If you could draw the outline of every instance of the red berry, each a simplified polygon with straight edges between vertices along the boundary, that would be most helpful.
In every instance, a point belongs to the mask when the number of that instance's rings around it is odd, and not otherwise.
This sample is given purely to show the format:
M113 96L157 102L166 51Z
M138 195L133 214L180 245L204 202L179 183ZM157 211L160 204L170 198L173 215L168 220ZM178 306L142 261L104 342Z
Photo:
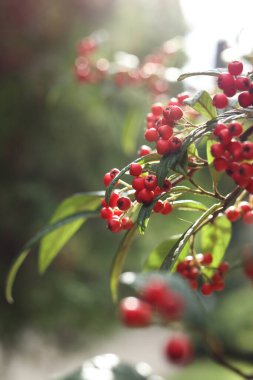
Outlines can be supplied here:
M218 172L224 171L226 170L228 166L228 161L223 157L219 157L221 158L215 158L213 162L214 168L215 166L216 171L220 171Z
M243 128L241 123L234 121L228 124L228 130L231 136L240 136L243 131Z
M165 352L166 358L170 361L175 364L181 365L185 365L191 362L193 358L194 353L194 349L192 343L190 339L187 335L180 334L172 337L169 339L165 347Z
M148 190L145 188L141 190L138 193L138 202L144 203L145 204L149 204L153 201L154 197L154 192L150 190Z
M163 207L162 214L166 215L171 213L173 209L172 205L167 201L165 201Z
M184 309L185 309L185 303L184 299L181 294L167 290L167 291L159 301L159 311L164 318L168 320L172 320L179 319L182 317Z
M131 202L130 198L123 196L121 197L119 197L117 201L117 206L120 210L124 211L128 210L131 206L132 203Z
M246 212L251 211L252 208L249 202L245 201L241 201L238 205L238 208L243 215Z
M147 176L144 179L144 187L149 190L154 190L157 186L157 177L154 175L151 174Z
M170 115L172 118L172 120L176 121L181 119L183 115L183 112L181 108L176 105L170 107Z
M108 207L103 207L100 212L100 214L101 218L105 219L109 219L112 218L113 214L113 212L112 208Z
M152 311L151 306L147 303L142 301L135 297L126 297L120 301L119 307L119 311L121 319L126 326L133 327L141 327L149 325L151 323L152 315Z
M182 144L182 142L178 137L174 136L175 137L171 137L169 141L170 143L170 150L173 152L175 152L179 150Z
M247 224L253 224L253 210L249 211L247 211L242 217L243 221Z
M151 128L146 130L144 136L147 141L152 142L157 141L159 137L158 131L154 128Z
M253 143L249 141L246 141L242 143L242 157L247 160L252 160L253 158Z
M121 231L121 223L119 217L113 216L112 218L107 221L108 228L113 232L116 233Z
M221 263L218 267L219 272L223 274L227 272L229 268L229 263L225 261Z
M240 216L240 212L235 206L231 206L226 209L225 214L229 221L230 220L232 222L236 221L240 218L241 214Z
M213 257L211 253L204 253L203 256L201 263L204 265L208 265L212 263L213 259Z
M130 167L129 171L130 175L135 176L139 176L142 172L142 166L140 164L136 163L132 163L130 166Z
M237 90L242 91L248 90L250 85L250 81L247 77L241 76L242 77L237 77L235 80L235 82Z
M171 148L169 140L167 140L159 139L156 143L156 147L158 154L165 155L170 153L171 152Z
M165 296L166 296L167 292L167 287L165 283L163 281L159 280L153 280L148 283L141 291L141 295L144 300L149 303L153 305L158 305Z
M221 89L225 90L230 89L235 87L235 81L233 75L232 75L229 73L220 73L218 77L218 87Z
M211 149L211 153L213 157L217 158L223 156L224 156L225 152L225 150L224 146L220 143L214 143L213 145L212 143Z
M214 129L213 135L214 134L215 136L219 136L219 133L222 131L220 130L227 129L227 126L225 124L221 123L217 123Z
M133 189L137 190L138 191L144 189L144 178L142 177L137 177L133 179L132 184Z
M250 93L247 91L243 91L245 92L241 92L238 97L238 101L241 107L245 107L245 108L250 106L252 102L252 98Z
M134 224L132 220L128 217L126 217L126 216L122 218L121 223L121 228L125 230L128 230L132 228Z
M213 97L212 102L215 107L219 109L223 109L223 108L227 107L228 103L228 100L226 95L222 93L218 94L217 94Z
M242 62L238 61L233 61L228 64L228 70L230 74L235 75L239 75L241 74L243 70L243 66Z
M164 203L162 202L164 201L158 200L153 208L154 212L158 213L162 212L162 211L164 207Z
M120 171L120 170L116 168L112 168L114 169L111 169L110 174L112 178L112 179L121 172Z
M211 295L213 291L213 288L211 284L209 283L204 283L201 287L201 291L203 295Z
M119 198L119 197L118 193L114 192L112 192L110 196L109 202L109 206L113 208L117 206L117 202Z
M151 153L151 149L150 147L146 145L142 145L139 150L138 152L139 156L144 156Z
M161 115L163 111L163 107L162 103L154 103L151 107L152 114L156 116L160 116Z
M109 185L113 178L112 177L110 173L111 172L107 172L104 176L103 181L105 186L107 187Z
M168 192L172 187L172 183L167 179L165 179L163 184L162 189L163 191Z
M171 126L167 125L163 125L158 128L158 132L162 139L167 140L173 135L173 128Z

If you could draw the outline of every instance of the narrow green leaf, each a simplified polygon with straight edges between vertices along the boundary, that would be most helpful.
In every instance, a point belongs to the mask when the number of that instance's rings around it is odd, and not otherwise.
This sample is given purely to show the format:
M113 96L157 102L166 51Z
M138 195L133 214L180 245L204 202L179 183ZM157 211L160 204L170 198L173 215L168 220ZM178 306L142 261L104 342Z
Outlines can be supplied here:
M231 223L226 216L222 215L215 219L214 223L210 223L203 227L201 231L201 244L203 252L209 252L213 255L212 267L217 267L222 261L225 254L227 248L231 239ZM206 269L206 274L210 276L214 273L212 272L214 271Z
M135 224L131 229L127 231L121 243L118 248L113 261L110 276L110 287L113 301L115 302L117 301L118 293L118 288L119 278L122 271L123 266L131 245L134 239L136 233L137 227Z
M203 203L193 200L180 200L172 202L173 205L173 209L175 209L187 211L206 211L207 209L207 208Z
M6 284L6 298L8 302L13 302L13 298L12 293L13 286L17 273L23 262L27 256L30 252L31 248L42 238L51 232L65 225L77 220L99 216L99 213L94 211L87 212L82 212L71 215L65 218L61 219L57 222L53 224L48 225L42 229L32 238L27 242L21 251L17 258L12 265L8 274Z
M74 234L81 226L85 222L86 218L82 217L77 220L70 221L70 222L51 232L41 240L39 252L39 272L44 273L47 268L62 248ZM97 193L83 193L81 194L77 194L66 199L60 204L51 219L50 224L53 224L61 219L70 215L74 213L74 212L89 211L95 210L101 202L101 196L98 196Z
M220 209L221 209L221 205L218 203L212 206L200 216L200 218L191 225L182 236L175 244L167 254L162 264L160 269L163 270L169 270L174 266L176 261L179 257L186 244L189 240L192 235L200 228L203 223L207 221L212 214Z
M129 113L126 117L125 122L123 126L121 138L121 145L125 153L129 155L134 153L136 149L136 142L138 133L140 129L139 127L140 127L142 120L142 116L139 110L135 110L130 112Z
M168 252L175 244L181 236L182 235L173 235L175 236L171 236L168 240L166 240L159 244L156 248L151 251L144 265L144 270L155 270L159 269L162 263Z
M30 249L26 249L28 250L23 250L15 261L10 270L8 274L5 293L6 299L9 303L13 303L14 301L12 293L13 285L18 271L21 266L26 258L30 251Z
M208 71L195 72L185 73L180 75L178 79L178 81L181 81L189 77L196 76L213 76L217 76L221 73L226 71L226 69L220 68L216 68L218 69L206 70Z
M118 175L116 175L109 185L106 190L105 197L106 202L109 203L110 196L115 186L115 185L118 181L129 169L132 162L126 166L122 169ZM151 153L151 154L140 157L133 161L133 163L138 163L142 165L142 164L155 162L159 161L161 157L159 154L155 153Z
M167 177L170 170L174 170L182 174L182 173L185 174L185 159L186 161L185 154L185 149L180 149L180 151L171 154L166 156L163 156L160 161L160 163L157 169L156 173L158 184L158 186L162 187L165 179Z
M211 97L207 91L199 91L194 97L185 99L184 103L190 106L198 112L203 116L204 116L209 120L217 117L217 111L215 107L213 106Z

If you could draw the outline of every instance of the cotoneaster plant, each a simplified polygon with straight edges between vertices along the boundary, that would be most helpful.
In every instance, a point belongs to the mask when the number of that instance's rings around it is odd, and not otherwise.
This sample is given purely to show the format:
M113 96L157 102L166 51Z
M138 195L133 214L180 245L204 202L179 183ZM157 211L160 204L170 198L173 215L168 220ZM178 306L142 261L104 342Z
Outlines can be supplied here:
M176 331L175 337L171 334L164 348L164 355L172 363L185 366L194 360L195 339L200 340L207 354L217 362L246 379L253 379L253 373L246 373L233 359L210 327L215 321L215 304L213 300L226 289L226 280L235 269L251 281L253 280L253 257L249 249L242 251L236 261L232 259L229 248L232 232L231 224L241 220L247 229L253 222L253 144L252 140L253 126L253 73L243 73L243 62L235 61L228 64L227 69L219 69L198 73L183 74L179 77L180 81L192 75L210 75L217 78L217 93L211 94L203 90L194 95L183 93L165 103L153 102L147 115L144 134L145 144L140 147L137 158L122 168L110 168L103 177L105 191L78 194L68 198L60 204L48 225L26 244L11 268L7 279L6 296L9 302L13 302L12 289L17 272L34 244L40 241L39 262L39 272L44 272L63 246L88 218L99 217L105 221L105 227L113 233L124 234L112 264L110 285L113 300L118 303L119 317L127 327L143 327L156 323ZM123 273L125 260L135 237L148 232L149 219L159 213L164 222L176 214L177 210L194 211L197 217L182 234L170 236L147 256L144 273ZM208 170L211 185L200 185L197 174ZM120 297L119 285L129 287L129 297ZM85 55L96 48L85 40ZM224 190L220 183L221 178L225 178L230 190ZM209 201L209 207L203 202L207 197ZM252 364L252 354L249 360Z

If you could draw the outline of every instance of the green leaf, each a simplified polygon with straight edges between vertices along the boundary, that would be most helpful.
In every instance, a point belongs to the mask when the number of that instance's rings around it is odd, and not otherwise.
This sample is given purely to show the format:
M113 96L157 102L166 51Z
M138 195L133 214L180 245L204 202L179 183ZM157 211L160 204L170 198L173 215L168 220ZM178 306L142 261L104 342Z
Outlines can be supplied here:
M134 239L136 233L137 227L137 225L134 225L131 229L127 231L125 235L118 248L113 261L110 276L110 287L113 301L115 302L117 301L118 293L118 284L120 275L122 271L123 266L131 245Z
M53 260L62 248L86 220L84 216L78 220L74 220L62 226L55 231L53 231L48 234L42 240L40 244L39 255L39 272L43 274ZM77 212L87 211L91 211L96 209L100 205L103 192L99 193L84 193L76 194L64 200L58 207L50 221L50 224L54 224L61 219Z
M155 153L151 153L151 154L146 155L138 158L123 168L118 175L117 174L106 189L105 198L107 205L109 202L110 196L112 192L114 189L115 185L122 176L129 170L131 163L138 163L141 165L145 164L146 163L150 163L159 161L161 157L159 154Z
M217 117L217 111L215 107L213 106L211 97L207 91L199 91L194 97L185 99L184 103L190 106L198 112L203 116L204 116L209 120Z
M84 219L99 216L99 213L94 211L90 211L88 212L82 212L71 215L65 218L61 219L57 222L53 224L48 225L42 229L31 239L27 242L14 262L11 267L7 277L6 288L6 297L7 301L11 303L14 302L12 294L13 285L18 271L27 256L30 252L31 248L42 238L51 232L63 226L76 220Z
M208 71L195 72L185 73L180 75L178 79L178 81L181 81L189 77L196 76L204 75L205 76L217 76L221 73L226 71L226 69L220 68L216 68L218 69L206 70Z
M167 254L162 264L160 269L163 270L171 270L174 266L182 251L192 235L196 233L201 227L203 223L207 222L212 214L220 209L221 209L221 205L218 203L212 206L200 216L200 218L192 224L175 244L170 250Z
M172 202L173 208L174 209L182 210L187 211L206 211L207 209L207 207L202 203L198 201L192 200L180 200Z
M179 151L168 155L161 158L160 163L157 169L156 173L158 184L158 186L162 187L165 179L167 176L170 170L174 170L182 174L185 174L185 168L186 162L185 149L180 149Z
M173 235L175 236L171 236L168 240L164 241L158 245L155 249L152 250L147 259L144 265L144 270L155 270L159 269L165 257L168 252L175 244L181 236L182 235Z
M142 121L142 117L140 112L139 110L135 110L130 112L129 113L126 117L122 132L121 139L121 145L125 153L129 155L134 153L136 149L136 143L137 137L140 127Z
M13 285L18 271L21 266L26 258L30 251L30 249L26 249L28 250L23 250L15 261L10 270L8 274L7 280L5 293L6 299L9 303L13 303L14 301L12 293Z
M217 217L213 223L210 223L203 227L201 231L201 245L203 252L209 252L213 255L212 267L217 267L222 261L231 238L231 223L226 216L222 215ZM210 276L212 275L213 271L206 269L206 274Z

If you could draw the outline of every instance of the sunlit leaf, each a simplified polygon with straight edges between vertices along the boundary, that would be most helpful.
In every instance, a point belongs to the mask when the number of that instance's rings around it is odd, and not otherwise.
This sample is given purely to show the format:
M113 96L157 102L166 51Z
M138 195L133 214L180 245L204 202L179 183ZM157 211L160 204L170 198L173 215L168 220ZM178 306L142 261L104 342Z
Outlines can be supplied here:
M64 225L56 230L51 232L41 240L39 252L39 272L43 273L47 268L62 248L69 240L74 234L79 229L86 219L87 218L83 217L77 220L71 221L68 224ZM87 193L77 194L70 197L64 200L58 207L50 221L50 224L54 224L61 219L77 212L86 211L90 211L94 210L99 206L101 202L101 198L104 193L103 192L99 193Z
M207 91L199 91L194 97L185 99L184 103L190 106L202 115L209 119L211 119L216 118L217 114L217 110L216 109L212 103L212 99L211 97Z
M225 254L227 248L231 239L231 223L226 216L222 215L217 217L213 223L210 223L203 227L201 231L201 246L203 252L209 252L213 255L212 267L217 267L222 261ZM206 272L207 275L211 276L213 272L207 269Z
M118 295L118 284L120 275L122 272L123 266L131 245L134 239L136 233L137 227L135 224L131 229L127 231L125 235L118 248L113 261L110 276L110 285L112 297L115 302L116 302Z
M173 205L173 209L175 209L187 211L206 211L207 209L207 207L202 203L198 201L192 200L180 200L172 202Z

